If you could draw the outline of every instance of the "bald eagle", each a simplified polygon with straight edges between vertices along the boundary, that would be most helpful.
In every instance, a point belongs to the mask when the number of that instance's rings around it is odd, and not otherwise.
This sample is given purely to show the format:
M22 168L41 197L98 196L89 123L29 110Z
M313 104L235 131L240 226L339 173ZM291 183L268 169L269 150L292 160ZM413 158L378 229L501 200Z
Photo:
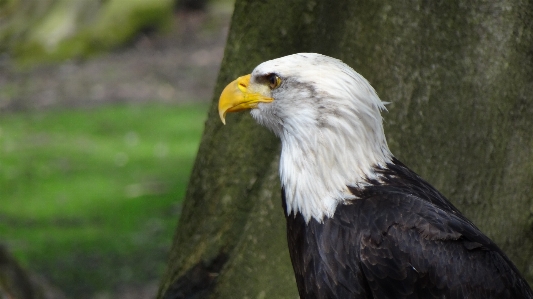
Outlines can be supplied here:
M533 298L533 292L517 269L503 252L437 190L394 157L389 150L384 133L381 112L386 108L369 82L347 65L339 60L319 54L302 53L267 61L257 66L251 74L239 78L229 84L222 92L219 103L219 114L224 124L226 113L250 109L253 117L258 123L268 128L281 139L280 175L289 249L300 298Z

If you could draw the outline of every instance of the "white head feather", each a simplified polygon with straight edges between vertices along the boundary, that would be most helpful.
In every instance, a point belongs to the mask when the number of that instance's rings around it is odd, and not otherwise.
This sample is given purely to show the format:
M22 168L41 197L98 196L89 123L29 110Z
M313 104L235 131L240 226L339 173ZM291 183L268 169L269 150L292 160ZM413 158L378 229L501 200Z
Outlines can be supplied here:
M275 74L282 79L280 86L271 92L273 103L260 103L257 108L251 111L252 116L262 125L270 129L281 139L282 147L280 162L280 178L286 194L287 214L300 212L307 222L313 217L320 222L326 217L332 217L338 204L354 198L346 186L363 186L367 178L376 179L375 166L384 167L391 159L392 155L388 148L383 129L381 112L385 107L368 81L340 60L314 53L300 53L265 62L256 67L252 73L251 82L268 74Z

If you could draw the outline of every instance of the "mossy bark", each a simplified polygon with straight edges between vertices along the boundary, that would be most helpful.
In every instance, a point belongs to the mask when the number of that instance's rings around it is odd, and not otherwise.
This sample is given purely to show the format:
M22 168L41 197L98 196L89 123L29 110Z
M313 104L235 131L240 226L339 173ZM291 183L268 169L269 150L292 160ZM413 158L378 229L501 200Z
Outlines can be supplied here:
M298 52L319 52L345 61L369 80L384 101L391 102L385 115L385 129L392 152L401 160L438 188L509 255L529 281L533 282L533 10L532 1L473 1L465 2L433 1L265 1L237 0L226 50L213 101L169 261L169 268L162 281L159 298L180 298L176 286L189 269L199 264L208 265L222 255L227 257L223 265L212 271L212 280L204 288L201 298L298 298L287 251L277 176L278 142L272 135L254 123L247 114L228 115L226 127L221 124L216 111L216 103L222 88L237 76L249 73L255 65L266 60Z

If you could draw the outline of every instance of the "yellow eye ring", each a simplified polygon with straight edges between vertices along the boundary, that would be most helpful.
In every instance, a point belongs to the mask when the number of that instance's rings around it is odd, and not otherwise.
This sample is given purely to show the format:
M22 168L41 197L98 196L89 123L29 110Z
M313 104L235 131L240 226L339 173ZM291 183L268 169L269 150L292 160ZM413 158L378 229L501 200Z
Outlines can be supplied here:
M274 74L271 74L267 76L267 78L269 85L270 88L273 89L277 88L281 83L281 78L278 76Z

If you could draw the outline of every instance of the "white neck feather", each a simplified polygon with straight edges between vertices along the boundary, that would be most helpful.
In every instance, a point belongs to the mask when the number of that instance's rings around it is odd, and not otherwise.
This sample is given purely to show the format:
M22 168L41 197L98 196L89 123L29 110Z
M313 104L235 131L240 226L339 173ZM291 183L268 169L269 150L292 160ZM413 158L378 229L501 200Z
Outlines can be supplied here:
M384 167L390 161L392 156L387 146L383 132L381 140L376 140L376 135L372 136L374 132L364 132L360 125L351 125L352 130L344 130L340 132L333 132L331 127L325 127L318 130L318 134L310 136L295 135L287 132L281 136L282 142L282 151L280 161L280 176L282 185L285 189L287 214L300 212L308 223L313 218L322 223L324 217L333 217L337 206L347 200L356 198L349 192L347 186L363 186L367 178L374 179L379 179L374 171L376 165Z

